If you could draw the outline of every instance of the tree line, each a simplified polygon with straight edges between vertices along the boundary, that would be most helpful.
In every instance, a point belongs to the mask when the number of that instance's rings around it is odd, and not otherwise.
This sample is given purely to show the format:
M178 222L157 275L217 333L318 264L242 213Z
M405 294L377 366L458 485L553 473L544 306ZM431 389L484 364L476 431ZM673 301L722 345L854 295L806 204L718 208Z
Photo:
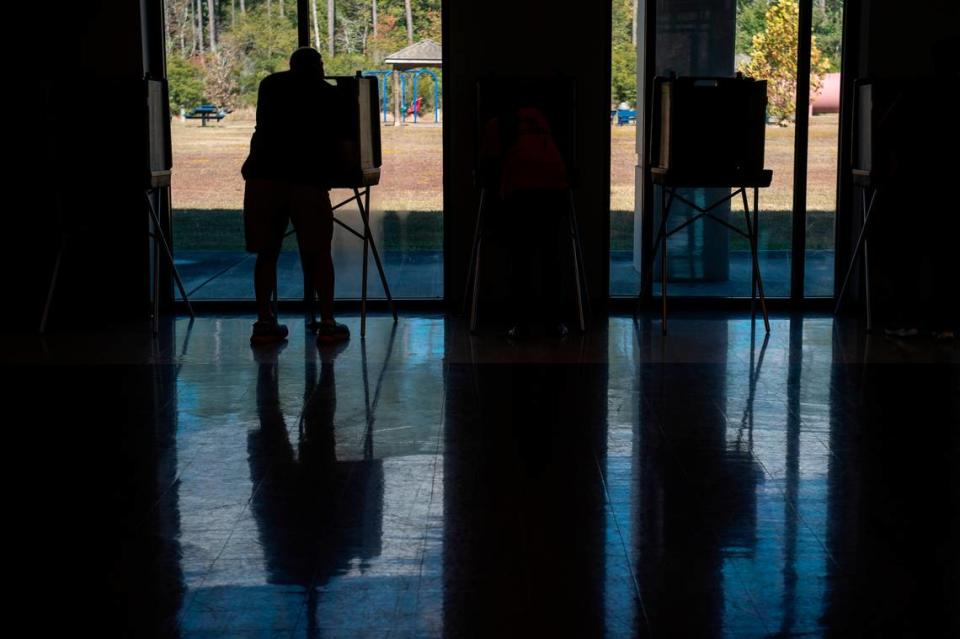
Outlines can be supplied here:
M793 116L794 106L799 9L796 0L737 0L735 53L739 59L737 69L751 76L767 80L771 115L784 123ZM612 0L612 46L611 103L636 103L637 23L638 0ZM811 79L812 93L820 87L823 74L839 70L842 39L843 0L813 0Z
M297 46L297 0L166 0L165 9L167 64L171 107L175 112L206 102L228 107L253 106L259 82L270 73L286 69L289 55ZM326 71L331 74L351 74L359 69L381 68L385 56L424 38L441 42L440 0L309 0L310 44L324 53ZM425 82L421 89L426 103L432 107L432 92Z
M166 15L168 72L172 109L190 108L206 101L229 107L254 106L258 84L268 74L286 68L289 54L297 45L297 0L166 0ZM423 38L441 42L440 0L309 0L310 44L324 53L327 70L332 74L349 74L359 69L382 68L385 56ZM736 53L753 61L763 56L755 52L759 36L762 48L795 51L796 30L782 27L783 12L776 10L782 0L737 0ZM635 103L638 30L638 0L612 0L611 101ZM839 69L842 28L843 0L814 0L813 27L816 75ZM771 74L778 71L779 103L785 117L789 115L788 98L782 86L787 68L777 69L776 59L765 66L759 62L741 63L740 68ZM425 82L418 88L427 108L432 108L432 88ZM778 17L769 25L771 15ZM795 19L792 10L787 19Z

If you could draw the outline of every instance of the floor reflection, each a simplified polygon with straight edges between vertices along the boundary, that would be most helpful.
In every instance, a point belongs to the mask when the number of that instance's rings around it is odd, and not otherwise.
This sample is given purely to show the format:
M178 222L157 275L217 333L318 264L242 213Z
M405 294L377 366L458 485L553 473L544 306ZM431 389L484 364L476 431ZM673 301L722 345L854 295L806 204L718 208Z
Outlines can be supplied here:
M444 627L449 636L594 636L603 629L604 545L604 497L598 474L603 455L606 373L603 365L449 364L445 372L447 394L444 451L445 484Z
M12 341L3 366L30 418L64 440L43 458L56 484L56 522L34 524L40 575L81 574L89 586L56 603L73 624L96 624L107 635L193 637L831 636L846 637L958 636L960 628L960 358L954 345L883 340L820 316L774 317L769 338L745 317L677 315L666 338L653 318L612 317L583 337L511 345L494 336L472 336L456 317L371 317L366 340L355 339L338 350L317 349L311 336L294 324L286 349L251 351L248 318L208 317L165 324L158 340L144 332ZM45 496L33 508L38 523L50 502Z

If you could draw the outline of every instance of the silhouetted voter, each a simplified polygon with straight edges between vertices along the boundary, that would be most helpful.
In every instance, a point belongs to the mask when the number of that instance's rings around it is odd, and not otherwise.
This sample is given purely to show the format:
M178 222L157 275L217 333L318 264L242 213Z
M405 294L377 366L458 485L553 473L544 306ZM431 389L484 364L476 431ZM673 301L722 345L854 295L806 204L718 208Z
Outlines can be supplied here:
M333 315L334 269L331 253L333 218L327 180L334 162L351 152L350 145L341 134L346 106L334 87L324 82L323 59L316 50L304 47L296 50L290 58L290 71L273 73L260 82L255 129L251 142L250 153L242 168L245 180L244 221L247 251L257 254L254 282L258 319L253 328L251 343L266 343L285 340L288 330L277 319L272 303L276 285L277 264L288 219L296 231L308 296L311 302L315 292L319 302L320 322L307 324L321 342L349 339L348 327L336 322Z
M516 316L516 324L507 332L510 338L519 338L525 335L534 321L539 320L545 324L548 333L561 338L567 334L567 328L560 318L559 304L561 273L558 264L558 231L562 226L562 216L567 209L569 184L566 166L546 118L539 109L528 105L508 110L503 117L491 119L485 128L482 150L489 178L498 183L503 215L501 221L510 240L511 260L511 300Z

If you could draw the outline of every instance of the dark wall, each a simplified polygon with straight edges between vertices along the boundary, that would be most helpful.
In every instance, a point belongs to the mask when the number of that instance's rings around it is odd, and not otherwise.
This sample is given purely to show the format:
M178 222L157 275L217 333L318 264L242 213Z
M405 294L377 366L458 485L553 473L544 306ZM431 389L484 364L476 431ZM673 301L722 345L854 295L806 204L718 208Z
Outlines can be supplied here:
M906 5L882 0L861 0L860 26L861 42L859 66L861 75L876 78L931 74L935 72L937 64L933 54L933 45L949 37L957 38L959 32L960 8L954 0L917 0ZM956 73L957 65L955 57L953 67Z
M147 216L139 169L146 142L143 93L144 57L141 46L142 4L155 16L161 15L159 1L115 3L103 0L84 4L83 8L63 7L49 13L48 42L59 43L54 47L37 47L23 87L30 116L10 133L19 163L11 191L20 202L14 237L19 238L4 256L13 260L13 292L18 302L18 313L5 313L4 324L30 330L37 329L64 230L67 237L49 327L84 325L147 317L149 303L149 248ZM151 65L162 72L162 58Z
M848 0L846 17L847 25L844 54L843 103L838 230L838 284L845 273L860 226L860 199L851 179L852 102L855 79L896 80L895 86L903 85L903 77L944 77L944 82L925 81L910 90L909 109L919 105L921 116L906 118L916 126L901 137L913 139L921 147L925 138L935 153L912 162L918 168L924 165L920 182L943 182L936 174L954 174L958 164L953 153L938 154L935 147L956 148L956 128L939 116L954 108L945 86L957 87L960 55L957 26L960 14L957 3L946 0L919 0L906 6L879 0ZM905 178L886 186L877 199L870 236L872 290L878 324L904 323L917 324L959 322L957 304L945 304L944 295L952 285L949 280L951 247L949 239L957 234L956 217L937 189L912 189L916 181ZM863 286L854 278L851 298L863 299ZM925 219L922 225L907 223L914 219Z
M546 0L513 1L489 0L485 2L446 2L443 14L444 40L444 223L446 227L446 268L445 283L447 299L456 305L461 301L479 200L472 179L476 139L476 81L489 74L533 76L567 75L577 81L577 143L580 183L575 193L590 293L594 301L606 298L608 273L609 202L610 2L587 3L572 11Z

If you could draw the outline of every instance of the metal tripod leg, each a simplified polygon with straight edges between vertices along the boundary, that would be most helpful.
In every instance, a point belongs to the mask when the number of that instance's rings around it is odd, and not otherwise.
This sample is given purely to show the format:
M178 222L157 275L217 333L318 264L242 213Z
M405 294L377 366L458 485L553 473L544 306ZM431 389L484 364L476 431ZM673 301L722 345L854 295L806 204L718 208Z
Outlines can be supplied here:
M568 213L568 223L570 236L572 247L576 298L578 315L578 325L581 332L585 331L585 326L584 309L581 282L582 278L580 258L578 247L578 237L574 220L574 213L571 207Z
M193 309L184 286L176 268L172 252L167 242L160 223L159 217L147 192L144 194L153 223L154 227L154 240L161 245L167 257L170 267L172 275L176 283L182 298L186 305L191 318L195 317ZM158 291L155 291L155 295L158 295Z
M366 217L363 210L363 206L356 189L354 189L360 211L361 220L364 226L363 235L362 264L361 291L361 339L365 338L366 318L367 284L368 274L368 255L370 238L370 234Z
M184 286L176 268L172 252L166 240L158 215L151 199L149 191L144 191L144 195L152 222L153 229L150 234L154 240L153 290L152 327L155 336L159 331L159 308L160 258L159 249L162 247L169 263L171 272L182 298L186 304L190 317L195 318L194 313Z
M866 238L877 191L873 189L868 204L865 187L861 192L862 226L844 279L837 297L834 311L835 315L839 313L845 292L859 256L860 250L864 250L864 264L866 288L867 315L868 333L871 328L871 319L869 297L869 276L866 246Z
M471 286L476 273L474 268L482 230L482 221L486 196L486 189L481 187L480 194L480 198L470 258L468 265L468 272L466 278L463 299L463 313L466 314L468 302L471 298Z
M666 236L667 212L672 205L673 195L672 191L668 192L666 186L660 185L661 203L661 219L658 231L654 237L649 252L649 257L645 257L646 265L646 271L641 290L640 296L644 295L652 289L653 277L653 269L658 251L657 246ZM635 315L643 297L638 297L638 303L635 309ZM670 196L664 205L666 195ZM663 316L665 320L665 310L664 309ZM663 305L665 309L665 301Z
M398 322L398 315L395 304L390 291L382 264L369 224L369 210L370 188L366 187L362 200L360 196L359 189L355 188L354 193L357 201L364 227L364 242L362 276L361 321L361 338L365 337L366 304L368 247L374 258L385 294L393 316L394 322Z
M661 257L661 306L662 334L667 335L667 276L668 272L667 235L667 224L670 208L672 205L672 194L668 201L665 190L661 188L661 200L662 220L660 237L661 245L660 249Z
M756 296L755 292L759 292L760 303L764 321L765 330L768 334L770 330L769 318L766 305L765 296L759 264L758 247L758 188L754 187L754 203L753 220L751 224L751 217L745 188L741 188L741 192L748 237L750 242L752 263L751 292L751 304Z
M581 332L586 332L586 324L584 304L584 300L587 299L587 309L589 313L589 296L586 277L581 240L576 215L574 198L572 190L568 190L569 208L569 220L572 237L574 260L579 327Z
M472 333L476 332L478 324L478 317L477 313L479 297L480 283L480 266L482 250L482 233L477 240L475 260L470 319L469 331Z
M58 251L45 304L41 319L39 330L40 335L45 334L50 309L59 277L59 273L63 255L66 245L66 237L62 236L61 245Z

